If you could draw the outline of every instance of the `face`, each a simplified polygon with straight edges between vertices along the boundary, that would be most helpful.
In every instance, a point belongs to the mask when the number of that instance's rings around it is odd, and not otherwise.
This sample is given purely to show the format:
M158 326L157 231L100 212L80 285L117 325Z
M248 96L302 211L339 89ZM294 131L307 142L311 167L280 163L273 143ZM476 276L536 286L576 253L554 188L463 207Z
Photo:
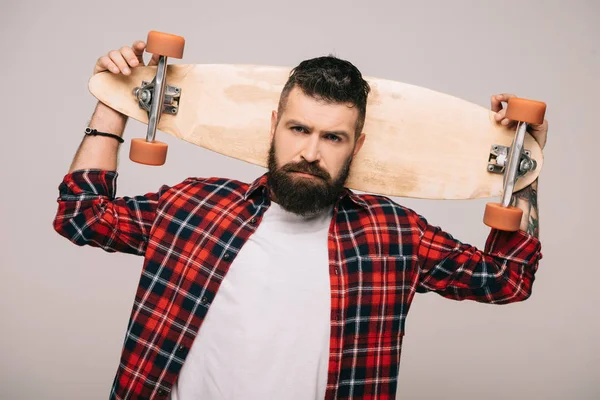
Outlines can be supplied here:
M284 208L297 214L310 215L320 211L334 203L344 186L353 157L361 148L365 137L362 133L355 142L355 129L358 116L358 110L345 104L330 104L305 95L299 88L294 88L289 94L285 108L279 116L273 111L271 131L272 140L269 155L269 179L274 200Z

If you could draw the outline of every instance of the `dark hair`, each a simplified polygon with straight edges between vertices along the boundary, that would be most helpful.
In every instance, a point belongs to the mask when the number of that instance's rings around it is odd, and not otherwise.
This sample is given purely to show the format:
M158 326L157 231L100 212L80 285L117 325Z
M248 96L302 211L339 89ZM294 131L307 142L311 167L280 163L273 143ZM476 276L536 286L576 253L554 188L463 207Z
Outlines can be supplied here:
M359 114L356 126L355 140L359 137L364 125L368 95L370 91L370 86L363 78L359 70L351 62L329 55L303 61L291 71L290 75L282 91L279 103L278 119L286 105L289 94L294 87L298 87L308 96L334 103L349 103L358 108Z

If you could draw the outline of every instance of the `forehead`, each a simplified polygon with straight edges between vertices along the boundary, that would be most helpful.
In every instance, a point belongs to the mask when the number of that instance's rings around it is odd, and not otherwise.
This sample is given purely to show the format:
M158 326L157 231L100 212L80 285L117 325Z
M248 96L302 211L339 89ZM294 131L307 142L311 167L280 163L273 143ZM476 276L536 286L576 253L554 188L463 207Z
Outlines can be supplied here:
M358 118L358 109L349 103L332 103L306 95L301 89L295 87L290 92L288 96L287 101L281 116L281 120L284 124L287 120L293 119L310 125L317 129L331 130L336 129L343 129L352 134Z

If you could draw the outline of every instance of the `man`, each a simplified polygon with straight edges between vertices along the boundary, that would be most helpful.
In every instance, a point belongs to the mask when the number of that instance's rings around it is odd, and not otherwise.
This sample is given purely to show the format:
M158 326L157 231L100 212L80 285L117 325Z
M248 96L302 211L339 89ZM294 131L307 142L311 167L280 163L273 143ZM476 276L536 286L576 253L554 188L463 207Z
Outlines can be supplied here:
M333 57L322 57L302 62L293 72L283 91L278 109L272 113L272 142L267 173L250 184L219 178L189 178L174 186L162 186L157 192L133 197L115 197L119 141L107 136L85 137L60 188L59 207L53 227L73 243L144 256L144 264L110 398L237 399L395 399L405 321L414 293L432 291L451 299L504 304L528 299L541 255L537 224L537 183L515 195L513 204L525 210L521 231L510 233L491 230L484 251L463 243L426 221L422 216L381 196L355 194L343 186L353 159L366 139L362 131L369 87L353 64ZM126 74L143 62L144 42L138 42L99 58L94 73L106 70ZM90 127L121 137L127 118L99 103L91 120ZM499 123L510 124L501 105L512 95L496 95L490 99ZM534 127L534 135L544 146L547 123Z

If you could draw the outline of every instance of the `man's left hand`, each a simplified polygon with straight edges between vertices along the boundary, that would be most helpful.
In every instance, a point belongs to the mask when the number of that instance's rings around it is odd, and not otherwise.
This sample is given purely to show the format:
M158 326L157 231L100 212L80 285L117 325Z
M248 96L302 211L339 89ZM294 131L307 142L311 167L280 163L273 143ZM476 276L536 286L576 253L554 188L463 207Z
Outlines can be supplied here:
M515 94L503 94L491 95L491 110L496 112L495 118L496 122L508 127L514 127L517 125L517 121L510 120L506 118L505 119L506 109L502 104L505 103L511 98L517 97ZM548 121L544 119L543 123L538 125L532 124L528 124L528 131L537 141L542 149L544 148L547 139Z

